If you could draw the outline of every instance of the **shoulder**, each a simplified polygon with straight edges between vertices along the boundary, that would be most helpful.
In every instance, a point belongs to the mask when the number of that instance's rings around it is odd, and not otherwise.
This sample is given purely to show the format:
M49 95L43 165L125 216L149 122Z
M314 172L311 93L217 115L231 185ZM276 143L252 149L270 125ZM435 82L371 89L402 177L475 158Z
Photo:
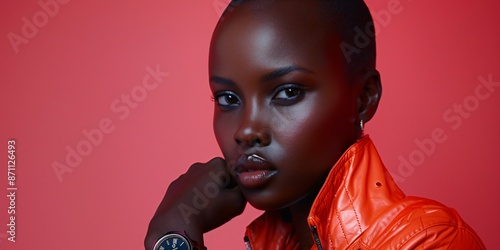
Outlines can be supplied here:
M383 215L379 218L375 224L368 228L365 235L370 242L371 246L376 245L383 249L413 249L417 248L430 249L486 249L477 234L463 220L455 210L435 201L417 197L406 197L395 204Z

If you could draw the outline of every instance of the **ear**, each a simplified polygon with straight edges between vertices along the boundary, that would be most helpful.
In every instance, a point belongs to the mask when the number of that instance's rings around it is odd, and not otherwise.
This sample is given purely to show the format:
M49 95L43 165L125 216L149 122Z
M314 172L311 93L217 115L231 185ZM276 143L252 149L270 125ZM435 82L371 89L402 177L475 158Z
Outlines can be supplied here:
M379 72L374 69L366 73L364 77L361 79L360 86L361 90L358 97L357 101L358 107L358 120L361 120L365 123L372 119L372 118L376 112L382 93L381 81Z

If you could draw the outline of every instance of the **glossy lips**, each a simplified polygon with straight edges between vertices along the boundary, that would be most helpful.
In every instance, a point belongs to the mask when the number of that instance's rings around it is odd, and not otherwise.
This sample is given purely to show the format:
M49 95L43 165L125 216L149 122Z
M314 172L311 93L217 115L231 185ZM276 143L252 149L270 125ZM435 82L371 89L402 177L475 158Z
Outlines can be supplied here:
M239 185L243 188L250 189L254 189L262 187L274 176L277 172L264 158L256 154L252 154L248 155L243 155L238 159L236 167L234 171L235 173L235 178Z

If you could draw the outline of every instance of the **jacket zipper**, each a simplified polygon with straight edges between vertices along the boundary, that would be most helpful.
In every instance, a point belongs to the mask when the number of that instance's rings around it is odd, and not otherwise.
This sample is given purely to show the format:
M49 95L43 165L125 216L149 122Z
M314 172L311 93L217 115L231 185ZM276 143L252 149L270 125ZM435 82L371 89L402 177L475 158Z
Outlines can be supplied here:
M311 231L316 245L318 249L318 250L322 250L321 242L320 241L319 237L317 233L317 229L316 226L311 226Z
M252 250L252 248L248 237L246 236L245 235L244 240L246 250Z

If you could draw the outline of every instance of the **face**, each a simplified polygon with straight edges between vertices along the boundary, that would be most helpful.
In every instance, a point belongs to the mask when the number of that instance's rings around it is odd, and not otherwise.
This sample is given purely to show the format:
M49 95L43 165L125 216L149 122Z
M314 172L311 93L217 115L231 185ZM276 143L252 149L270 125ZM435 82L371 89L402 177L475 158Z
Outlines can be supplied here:
M341 52L335 44L340 44L339 39L328 33L314 17L317 6L311 5L310 1L297 1L294 5L277 2L265 11L254 11L242 6L227 14L216 29L210 50L209 77L215 103L214 120L214 131L221 150L239 186L249 203L258 209L271 210L289 206L311 195L316 195L329 171L342 154L358 137L357 125L356 90L347 82ZM312 18L296 18L310 14Z

